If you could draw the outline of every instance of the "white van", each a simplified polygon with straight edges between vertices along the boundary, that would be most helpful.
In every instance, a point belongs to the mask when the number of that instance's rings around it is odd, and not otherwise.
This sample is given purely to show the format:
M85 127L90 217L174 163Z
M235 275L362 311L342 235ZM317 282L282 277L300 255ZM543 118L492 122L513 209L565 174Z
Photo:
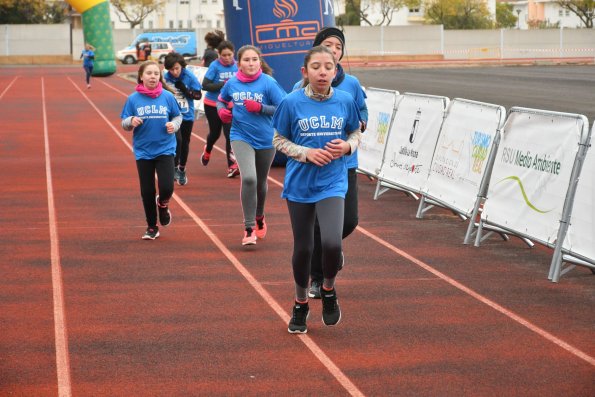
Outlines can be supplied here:
M170 42L151 42L139 43L139 50L137 56L137 49L134 47L128 47L117 52L116 56L118 60L125 64L132 64L146 60L145 51L145 46L150 44L151 50L151 58L158 60L159 63L163 63L165 56L175 50Z

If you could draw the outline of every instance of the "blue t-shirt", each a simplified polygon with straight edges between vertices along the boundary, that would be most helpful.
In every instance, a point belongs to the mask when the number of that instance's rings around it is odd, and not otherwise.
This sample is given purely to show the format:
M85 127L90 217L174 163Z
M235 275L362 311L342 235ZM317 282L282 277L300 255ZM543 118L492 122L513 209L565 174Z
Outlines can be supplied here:
M164 74L164 78L166 82L175 92L175 97L177 101L184 120L188 120L192 121L195 119L194 112L195 108L193 99L187 98L180 90L175 87L175 83L178 81L182 81L187 88L197 92L202 88L198 80L193 73L189 72L184 68L181 72L179 78L174 78L169 71Z
M83 58L83 66L86 67L93 67L94 65L94 59L95 55L94 51L86 49L82 51L81 55Z
M212 62L209 66L207 71L204 77L215 83L224 82L228 80L234 76L238 70L236 62L230 65L224 65L217 59ZM205 96L205 100L209 100L216 103L220 90L216 91L207 91Z
M345 74L341 83L333 87L334 89L344 91L351 94L360 112L361 120L367 123L368 119L368 109L365 100L367 97L358 79L350 74ZM347 166L348 169L353 169L358 167L358 151L350 155L346 156ZM293 90L299 89L302 84L302 79L294 85Z
M233 102L233 107L232 112L233 116L230 133L230 141L238 140L246 142L256 150L273 148L272 141L274 131L272 125L272 115L268 115L261 113L255 113L247 111L242 103L247 99L257 101L264 105L278 106L287 94L274 78L266 74L262 73L255 81L245 83L240 81L236 76L229 80L221 90L220 97L224 102Z
M161 94L156 98L151 98L143 94L135 92L129 96L122 110L121 117L123 119L133 116L141 118L144 122L133 130L133 148L136 160L144 159L150 160L162 155L175 155L176 147L176 134L168 134L165 124L175 117L180 115L179 107L172 93L164 89Z
M278 107L273 119L273 125L279 134L299 145L311 148L324 148L327 142L337 138L347 140L347 133L359 129L360 113L351 95L343 91L335 90L332 96L328 100L320 101L309 98L304 94L304 88L287 95ZM346 156L343 156L321 167L311 163L305 163L289 158L287 163L282 197L292 201L304 203L313 203L331 197L340 197L344 198L348 187Z

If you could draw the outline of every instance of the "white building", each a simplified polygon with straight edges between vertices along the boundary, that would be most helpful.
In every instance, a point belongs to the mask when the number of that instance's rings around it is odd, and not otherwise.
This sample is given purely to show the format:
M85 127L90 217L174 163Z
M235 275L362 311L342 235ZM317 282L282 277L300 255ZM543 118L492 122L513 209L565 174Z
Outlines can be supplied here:
M142 29L184 29L188 28L195 29L199 28L212 29L225 29L223 5L223 0L167 0L161 9L151 13L146 17L141 25L136 27ZM111 18L112 24L114 29L125 29L130 28L129 22L121 22L114 8L110 3Z
M503 2L513 5L513 13L519 17L518 26L521 29L528 29L531 21L536 22L547 22L551 25L558 23L560 27L567 28L585 28L584 24L577 15L557 4L556 0L508 0Z

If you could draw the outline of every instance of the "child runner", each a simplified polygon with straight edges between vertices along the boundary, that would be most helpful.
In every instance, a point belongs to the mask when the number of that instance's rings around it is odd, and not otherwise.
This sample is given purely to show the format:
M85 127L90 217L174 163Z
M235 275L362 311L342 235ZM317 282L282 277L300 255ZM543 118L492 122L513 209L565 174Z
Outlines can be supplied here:
M175 134L183 120L174 95L163 81L163 77L158 63L154 61L145 61L138 69L136 92L129 96L121 112L122 126L126 131L133 130L133 149L136 160L142 200L148 227L141 239L153 240L159 237L159 229L157 225L157 211L159 214L159 221L162 226L168 226L172 220L168 205L174 189L174 159L176 148L176 141ZM157 172L159 194L156 197L155 178Z
M195 112L194 100L199 100L202 96L200 83L193 73L186 69L187 64L184 58L181 54L173 52L167 55L164 60L164 67L167 71L164 75L165 82L169 85L175 87L175 96L182 114L183 120L179 129L176 133L177 146L176 146L174 178L180 186L186 185L188 181L186 173L186 166L189 153L189 148L192 130L195 118Z
M89 90L91 87L90 81L93 70L94 65L95 53L94 54L95 49L92 45L87 43L85 47L80 56L80 59L83 59L83 67L85 71L87 87Z
M226 141L226 151L228 171L227 172L227 177L232 178L239 175L239 170L232 153L230 138L231 123L222 122L217 113L217 99L221 89L229 79L235 75L238 69L234 57L234 47L232 43L228 41L222 41L217 48L219 54L219 58L211 63L203 79L202 87L206 92L204 100L204 110L209 126L209 131L201 158L201 162L205 167L209 163L212 149L214 145L221 135L222 128Z
M212 62L218 58L217 48L221 42L225 40L225 33L219 30L212 31L214 32L209 32L204 36L204 40L206 45L202 58L202 66L209 67Z
M314 41L314 46L322 45L329 48L334 55L337 66L337 71L331 86L335 89L347 92L353 97L359 109L361 118L360 123L361 132L365 131L368 118L368 109L365 101L366 96L357 78L344 72L340 62L344 54L345 38L342 31L334 27L327 27L318 32ZM346 156L348 179L348 188L345 198L345 207L342 237L344 239L354 231L358 223L358 203L357 172L358 164L357 151L353 155ZM314 247L311 270L311 286L309 292L310 298L321 299L320 290L323 280L320 229L316 221ZM344 259L343 255L339 269L343 267ZM301 86L303 82L298 82L294 88Z
M273 118L273 125L275 129L274 146L288 157L282 197L286 199L293 231L294 245L292 264L295 286L295 300L292 317L288 326L289 333L307 333L306 320L309 314L308 295L308 286L314 238L315 220L319 220L322 247L322 269L323 275L322 298L323 307L322 318L325 326L337 325L342 317L335 288L335 279L341 262L344 203L347 190L347 161L345 155L354 153L360 140L360 113L351 95L343 91L332 88L331 84L336 73L336 61L331 51L322 45L311 49L305 57L302 74L306 83L305 87L289 94L279 106Z
M245 227L242 245L255 245L257 238L264 238L268 230L265 221L264 209L268 187L267 182L268 175L275 153L272 141L273 136L272 117L276 108L286 94L276 80L268 74L273 72L263 59L260 50L253 46L245 45L238 52L238 73L222 87L217 106L218 114L224 123L231 123L231 144L240 169L241 179L241 200ZM232 110L228 109L229 102L233 105Z

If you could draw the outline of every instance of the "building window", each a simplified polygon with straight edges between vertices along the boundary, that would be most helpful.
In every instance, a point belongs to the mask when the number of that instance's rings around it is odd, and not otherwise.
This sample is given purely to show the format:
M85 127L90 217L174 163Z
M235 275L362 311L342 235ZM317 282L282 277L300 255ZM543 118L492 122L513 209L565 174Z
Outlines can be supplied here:
M219 20L216 21L216 26L217 28L221 28L221 21Z
M183 28L183 20L179 20L178 23L178 28L181 29Z
M169 22L169 28L172 29L174 28L174 22L175 21L171 20Z
M565 15L568 16L570 15L570 12L567 8L565 11Z
M190 20L187 20L187 26L188 28L192 28L192 20L188 19Z
M154 25L152 20L150 20L149 23L149 29L153 29Z
M420 8L410 8L409 10L409 14L410 13L418 14L420 10L418 9Z
M563 16L563 11L561 8L558 13L559 16Z

